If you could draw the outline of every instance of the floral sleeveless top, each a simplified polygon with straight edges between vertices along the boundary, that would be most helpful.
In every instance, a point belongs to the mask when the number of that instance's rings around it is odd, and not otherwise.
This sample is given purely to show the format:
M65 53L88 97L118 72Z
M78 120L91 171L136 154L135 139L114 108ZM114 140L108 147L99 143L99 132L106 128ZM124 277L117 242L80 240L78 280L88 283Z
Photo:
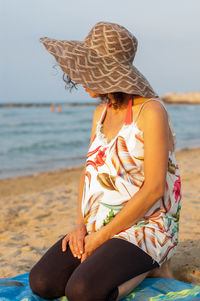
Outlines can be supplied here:
M125 123L114 139L112 139L109 143L101 132L102 124L105 118L109 103L105 108L96 128L96 134L89 148L86 163L85 183L82 200L82 210L88 234L98 230L109 223L128 201L142 186L145 179L144 170L144 143L143 132L137 127L136 120L144 104L151 100L157 101L166 109L162 101L155 99L149 99L142 104L138 113L134 120L132 120L132 99L130 99L126 114ZM179 169L176 161L174 152L169 151L168 169L166 175L166 180L165 191L163 197L157 200L151 208L142 219L128 229L124 229L113 237L124 239L136 245L149 255L156 261L161 264L172 256L178 243L179 217L181 206L181 186ZM169 115L168 116L169 126L175 138Z

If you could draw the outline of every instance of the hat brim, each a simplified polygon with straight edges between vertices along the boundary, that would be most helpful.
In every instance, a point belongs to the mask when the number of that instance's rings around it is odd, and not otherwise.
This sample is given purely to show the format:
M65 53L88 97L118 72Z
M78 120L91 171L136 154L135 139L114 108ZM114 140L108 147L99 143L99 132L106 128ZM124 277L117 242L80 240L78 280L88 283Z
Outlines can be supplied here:
M125 63L121 64L110 56L101 56L94 50L84 45L84 42L63 40L57 40L45 37L40 39L49 53L53 55L63 71L65 73L76 83L81 84L98 93L103 94L115 92L124 92L124 93L137 95L145 97L158 97L147 80L136 67L129 63Z

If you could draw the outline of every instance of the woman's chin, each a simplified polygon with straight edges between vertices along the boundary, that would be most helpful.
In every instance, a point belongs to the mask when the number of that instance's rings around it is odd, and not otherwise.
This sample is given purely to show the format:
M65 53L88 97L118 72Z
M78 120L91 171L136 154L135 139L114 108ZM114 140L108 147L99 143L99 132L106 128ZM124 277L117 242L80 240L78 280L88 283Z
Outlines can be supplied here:
M93 94L91 95L90 93L90 97L93 98L98 98L100 96L97 94Z

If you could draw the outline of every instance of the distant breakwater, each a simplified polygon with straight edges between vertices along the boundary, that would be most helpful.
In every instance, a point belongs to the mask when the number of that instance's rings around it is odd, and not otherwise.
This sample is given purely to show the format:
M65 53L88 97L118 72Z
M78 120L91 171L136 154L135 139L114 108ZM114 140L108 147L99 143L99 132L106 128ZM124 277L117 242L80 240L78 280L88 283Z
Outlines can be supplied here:
M96 103L90 102L92 103L53 103L55 104L49 103L2 103L0 104L0 108L6 108L23 107L51 107L53 104L55 107L61 105L59 106L68 107L85 106L94 106L98 104Z
M169 93L162 96L162 100L167 104L200 104L200 92L189 92L187 93Z

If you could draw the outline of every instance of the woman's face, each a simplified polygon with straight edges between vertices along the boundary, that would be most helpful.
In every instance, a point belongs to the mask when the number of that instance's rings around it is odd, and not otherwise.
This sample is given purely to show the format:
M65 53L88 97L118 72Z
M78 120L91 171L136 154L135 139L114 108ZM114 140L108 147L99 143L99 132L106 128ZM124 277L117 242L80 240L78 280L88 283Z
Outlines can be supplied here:
M94 98L98 98L100 95L100 94L95 92L91 90L85 86L84 87L85 90L88 94L89 92L90 97Z

